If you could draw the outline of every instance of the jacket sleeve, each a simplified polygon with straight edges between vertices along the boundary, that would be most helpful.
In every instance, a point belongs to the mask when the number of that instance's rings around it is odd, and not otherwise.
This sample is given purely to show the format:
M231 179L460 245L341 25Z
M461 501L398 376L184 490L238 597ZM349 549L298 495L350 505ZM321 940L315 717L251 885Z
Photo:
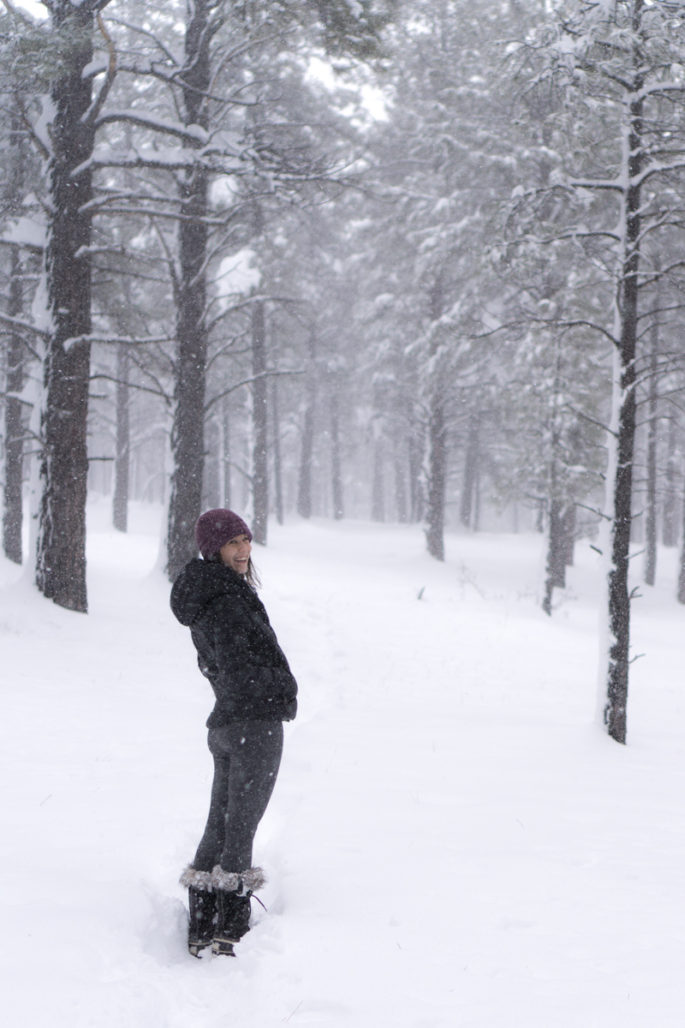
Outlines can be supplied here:
M212 635L215 673L209 678L221 709L231 716L288 720L295 716L297 685L268 621L263 623L239 602L229 602L222 599L213 604L212 617Z

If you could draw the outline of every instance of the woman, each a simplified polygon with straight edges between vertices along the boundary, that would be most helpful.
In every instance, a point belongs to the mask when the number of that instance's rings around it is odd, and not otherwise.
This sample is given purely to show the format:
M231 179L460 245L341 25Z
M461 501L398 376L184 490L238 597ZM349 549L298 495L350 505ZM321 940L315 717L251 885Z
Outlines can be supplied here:
M252 535L246 523L235 513L224 508L206 511L196 523L195 536L202 559L193 559L184 567L171 589L171 608L180 623L190 627L200 670L209 680L217 700L207 722L209 747L214 761L214 775L208 820L192 865L185 870L180 882L189 888L189 952L196 957L210 944L214 953L233 955L233 946L249 929L250 895L265 882L261 869L252 866L253 837L271 796L280 763L283 741L283 722L295 718L297 685L255 590L257 580L250 556Z

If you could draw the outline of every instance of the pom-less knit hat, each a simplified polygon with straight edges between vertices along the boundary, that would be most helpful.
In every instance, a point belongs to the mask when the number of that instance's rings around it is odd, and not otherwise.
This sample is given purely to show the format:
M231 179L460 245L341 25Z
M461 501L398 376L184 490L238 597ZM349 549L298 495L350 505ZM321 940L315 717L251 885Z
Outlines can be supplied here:
M195 535L198 548L204 559L210 558L219 551L224 544L239 535L246 535L251 542L252 534L247 525L240 516L228 509L219 508L207 511L201 515L195 526Z

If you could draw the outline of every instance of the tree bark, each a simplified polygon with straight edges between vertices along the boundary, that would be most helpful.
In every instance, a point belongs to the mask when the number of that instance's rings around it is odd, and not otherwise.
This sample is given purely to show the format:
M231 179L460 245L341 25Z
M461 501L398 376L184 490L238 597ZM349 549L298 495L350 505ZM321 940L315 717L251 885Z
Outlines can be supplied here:
M223 506L223 500L221 484L221 462L220 458L221 444L221 434L222 428L217 416L212 416L205 423L205 446L206 450L204 464L203 497L202 507L207 508L214 508Z
M268 485L268 407L265 314L265 305L263 300L257 299L252 303L251 320L252 344L252 372L254 381L252 385L253 407L253 497L254 508L252 529L254 541L265 546L267 540L269 492Z
M428 426L428 484L427 489L426 536L428 553L442 562L445 556L444 543L444 528L447 460L446 439L446 429L444 403L440 395L433 395ZM441 385L436 386L436 394L441 393Z
M302 518L310 518L312 514L312 462L313 458L317 389L315 361L316 357L316 343L313 331L309 338L309 360L308 364L305 406L301 445L299 474L298 479L297 512Z
M344 518L344 498L342 474L342 466L339 421L339 413L338 390L334 387L330 396L330 427L331 449L331 477L333 512L334 520L340 520Z
M282 461L280 431L280 409L278 379L275 375L271 381L271 411L274 486L274 501L277 523L281 526L284 522L284 503L282 479Z
M410 520L413 524L422 520L424 512L424 494L421 471L423 447L423 435L416 425L411 433L408 442L408 468L410 512Z
M462 487L460 503L460 521L466 528L473 528L475 499L477 484L480 446L480 415L477 410L470 417L462 483Z
M399 523L409 523L409 508L406 477L405 454L406 441L401 437L395 439L393 464L395 492L395 506Z
M553 591L555 587L565 588L566 552L564 529L564 515L565 509L562 460L562 428L560 406L562 391L562 348L557 338L555 349L555 367L551 399L549 437L549 451L546 506L547 510L548 534L544 599L542 606L545 613L551 616L552 610Z
M679 536L677 482L677 465L678 461L677 448L678 423L675 410L671 409L668 422L667 445L667 454L665 474L665 492L663 508L662 533L662 541L664 546L671 547L677 546Z
M576 530L577 512L575 502L569 501L563 513L562 520L563 544L563 559L566 567L571 567L574 563L574 557L576 537Z
M84 613L87 609L86 568L86 507L88 467L87 428L91 318L91 216L87 206L92 199L92 173L88 163L94 148L94 126L87 116L92 97L91 78L83 73L92 60L94 12L105 6L104 0L73 4L67 0L54 0L51 6L53 28L69 45L62 48L63 60L50 88L53 107L52 148L48 169L50 205L45 262L48 304L51 323L44 366L45 405L42 414L41 494L36 562L36 584L43 594L65 608Z
M117 353L116 420L115 465L113 503L113 526L116 530L126 533L128 526L128 512L130 463L129 358L127 345L120 344Z
M193 529L202 507L204 452L204 416L207 351L206 306L206 273L208 194L208 173L199 161L183 174L179 188L181 203L181 219L179 225L179 278L176 291L176 322L177 350L175 368L175 405L171 439L173 463L168 521L167 554L167 572L171 581L196 553ZM182 74L185 124L208 128L208 116L205 97L210 83L210 12L213 5L207 0L196 0L189 6L185 40L185 62Z
M657 440L658 418L658 383L657 379L659 339L658 314L658 298L653 313L649 368L647 438L646 457L647 471L645 525L645 546L644 583L654 587L656 577L657 555Z
M554 588L565 588L566 550L566 543L564 529L564 513L561 501L558 496L552 495L550 501L546 566L545 589L544 597L542 606L545 613L551 616L553 593Z
M639 300L638 281L640 250L640 212L641 190L639 175L642 165L642 78L638 73L628 108L627 186L624 196L624 251L618 302L618 381L615 385L616 428L615 463L607 479L612 483L611 512L610 566L608 573L608 615L609 643L606 702L604 708L604 721L610 736L619 743L625 743L627 726L627 708L630 654L630 611L629 568L632 519L632 491L636 410L636 356ZM637 67L638 53L633 56Z
M385 522L385 454L382 436L380 436L373 440L372 492L371 517L372 521Z
M7 558L17 564L22 563L24 441L25 421L21 396L25 378L25 347L18 333L11 331L8 335L7 352L5 421L5 470L3 520L3 550ZM24 142L25 133L17 100L15 97L11 117L11 128L9 136L9 165L5 199L8 209L20 213L26 179L26 148ZM8 316L18 318L23 314L24 298L24 263L20 249L16 246L11 249L8 304L7 309Z
M677 594L678 603L685 604L685 489L683 493L682 512L682 524L681 547L679 565L679 572ZM683 482L685 485L685 473L683 476Z
M23 488L24 428L23 407L21 397L24 381L24 347L21 339L14 333L9 333L7 360L5 420L5 470L3 524L3 549L6 557L17 564L22 564ZM22 277L23 268L20 254L14 247L11 254L11 264L8 305L8 315L18 317L22 314L23 300Z
M222 400L221 409L221 419L222 471L222 504L230 510L232 501L231 443L231 435L230 412L228 397L224 396Z
M446 497L447 463L447 435L445 386L440 362L437 356L437 341L432 344L429 356L431 363L428 404L429 408L427 440L428 446L426 504L426 527L425 531L428 553L442 562L445 556L444 541L444 528ZM442 315L444 304L442 280L439 275L431 291L430 304L431 321L435 324Z

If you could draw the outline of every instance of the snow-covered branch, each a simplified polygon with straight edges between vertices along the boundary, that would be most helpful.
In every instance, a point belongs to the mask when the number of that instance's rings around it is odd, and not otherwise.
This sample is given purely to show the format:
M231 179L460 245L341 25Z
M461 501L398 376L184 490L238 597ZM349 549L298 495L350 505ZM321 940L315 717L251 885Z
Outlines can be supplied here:
M65 351L81 345L103 344L108 345L116 345L121 344L133 346L146 346L170 342L170 336L166 333L161 335L145 337L117 336L110 334L87 333L79 336L73 336L63 343Z
M248 385L252 385L257 381L279 377L300 376L306 374L306 369L302 369L294 370L271 370L240 380L211 398L205 405L204 409L206 414L219 402L227 396Z
M186 125L181 122L170 121L144 114L134 108L110 111L98 118L95 123L95 128L98 129L109 123L135 125L136 127L145 128L163 134L173 136L182 140L189 145L196 147L207 144L209 137L207 131L198 125Z
M42 339L46 339L49 334L47 330L38 328L36 325L17 317L13 317L4 313L0 309L0 323L7 326L20 331L25 332Z
M105 26L102 16L98 14L97 23L106 45L108 52L108 61L105 79L97 95L92 102L91 106L82 119L84 123L91 127L95 125L99 114L105 102L115 78L117 65L114 43Z

